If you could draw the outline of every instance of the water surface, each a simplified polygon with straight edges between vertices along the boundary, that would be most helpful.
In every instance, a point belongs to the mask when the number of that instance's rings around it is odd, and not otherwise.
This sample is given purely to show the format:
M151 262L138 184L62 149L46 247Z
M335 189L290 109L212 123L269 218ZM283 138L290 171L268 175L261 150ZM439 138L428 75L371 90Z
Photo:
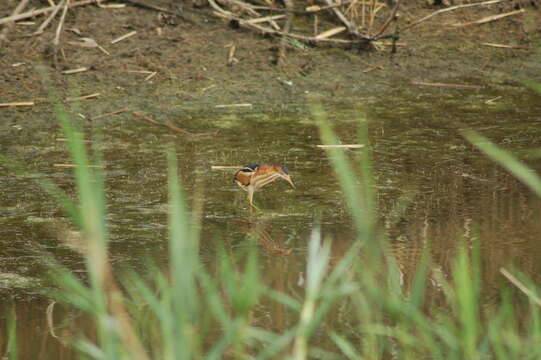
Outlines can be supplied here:
M188 116L173 106L158 106L136 110L197 133L220 130L213 136L187 136L147 123L127 113L94 121L82 121L88 137L99 136L107 173L107 196L111 236L110 255L115 268L129 267L143 269L147 260L163 261L167 259L167 213L166 144L173 143L178 155L179 171L190 205L202 198L203 206L200 257L212 268L218 243L234 253L256 241L259 250L261 273L268 286L297 297L302 295L307 241L315 220L321 223L323 236L333 239L333 257L338 259L347 251L355 237L344 199L324 150L315 147L320 143L317 127L308 112L261 113L257 108L213 111L197 116ZM388 237L406 286L417 266L424 248L430 243L433 261L448 277L453 256L461 240L468 244L479 233L486 304L495 300L503 282L499 272L500 267L515 265L536 279L541 271L541 246L538 240L541 228L539 202L527 188L468 144L460 134L462 129L475 129L501 146L521 153L541 145L541 103L537 95L517 88L511 95L484 90L408 89L399 90L383 99L359 99L358 104L326 105L329 118L342 143L356 143L358 126L366 127L374 162L375 189L377 193L379 230ZM17 316L20 339L34 339L21 350L20 359L70 359L74 356L61 339L66 338L78 327L89 326L78 313L56 306L54 316L57 339L48 330L45 313L50 301L39 294L40 286L46 283L42 254L48 252L75 272L84 272L83 261L60 239L73 235L73 229L55 203L27 176L6 169L1 176L0 239L0 293L3 299L0 317L0 338L4 338L4 321L8 305L13 305ZM29 119L28 114L12 110L11 128L0 136L1 153L24 164L28 170L45 174L68 193L73 193L72 170L53 166L71 162L52 115L45 113ZM283 181L255 194L255 203L265 211L256 217L250 210L244 192L232 183L232 171L210 170L211 165L244 165L253 163L286 165L298 189L293 190ZM263 304L255 323L278 332L290 326L298 320L276 304ZM82 104L79 113L94 116L114 109ZM338 327L349 326L347 321L334 319L327 326ZM353 162L360 159L359 151L345 150ZM531 158L527 163L539 171L539 161Z

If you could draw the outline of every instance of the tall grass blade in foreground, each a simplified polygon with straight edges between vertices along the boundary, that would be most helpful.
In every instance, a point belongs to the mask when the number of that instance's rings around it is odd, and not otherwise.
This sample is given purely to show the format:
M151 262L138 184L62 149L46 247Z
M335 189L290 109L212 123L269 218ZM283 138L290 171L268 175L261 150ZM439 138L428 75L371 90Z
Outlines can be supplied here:
M530 188L537 196L541 198L541 178L530 168L517 159L510 153L501 149L486 138L473 131L464 132L464 135L468 141L478 148L493 160L498 163L509 171L518 179Z

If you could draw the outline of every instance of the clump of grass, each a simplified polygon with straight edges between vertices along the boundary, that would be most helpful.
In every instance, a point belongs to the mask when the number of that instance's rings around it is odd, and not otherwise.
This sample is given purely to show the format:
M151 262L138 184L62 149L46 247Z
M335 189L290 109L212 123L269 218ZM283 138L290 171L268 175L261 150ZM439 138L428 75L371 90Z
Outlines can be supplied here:
M504 294L500 303L487 312L481 304L480 296L482 288L478 250L474 242L473 252L463 244L454 262L451 279L447 279L431 264L430 249L426 248L411 284L403 284L401 271L386 246L386 239L378 233L376 225L377 212L369 151L364 152L358 163L352 163L341 149L329 149L329 156L344 194L357 234L348 252L340 259L331 259L331 241L323 241L319 227L315 225L309 240L304 294L302 300L272 289L261 282L256 248L248 248L245 253L227 254L221 248L216 262L217 268L214 272L200 262L197 222L189 214L179 177L174 150L167 150L169 202L169 263L165 272L150 263L144 273L128 272L118 279L113 275L108 255L109 235L105 211L104 175L100 169L88 168L89 156L83 145L81 133L68 119L64 110L57 106L57 115L62 124L74 162L78 199L74 202L46 182L46 188L60 200L82 234L79 249L86 262L88 281L82 281L60 265L51 262L51 273L59 289L52 294L60 301L83 311L95 321L95 333L73 343L87 357L105 359L219 359L223 358L288 359L328 358L369 359L511 359L540 357L541 324L540 309L535 300L538 289L521 274L522 285L530 294L526 315L518 316L511 297ZM279 333L257 326L254 317L262 298L278 303L288 309L298 319L291 327ZM514 173L537 193L541 186L541 181L526 168L478 135L467 133L467 138ZM317 331L319 339L331 314L338 310L347 314L349 327L335 328L325 332L332 345L323 347L312 339ZM313 106L324 144L336 144L336 138L321 107ZM442 289L445 304L434 305L426 297L429 279ZM10 354L16 354L14 325L10 326ZM359 142L367 143L366 131L360 125Z

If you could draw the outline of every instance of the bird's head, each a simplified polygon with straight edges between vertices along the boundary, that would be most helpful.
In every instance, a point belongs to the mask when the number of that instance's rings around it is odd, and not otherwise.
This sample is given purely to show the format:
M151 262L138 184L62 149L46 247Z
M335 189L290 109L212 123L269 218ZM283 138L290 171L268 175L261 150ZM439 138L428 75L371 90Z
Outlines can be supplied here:
M285 180L295 189L295 186L292 181L288 171L288 168L284 166L278 165L276 167L281 178Z

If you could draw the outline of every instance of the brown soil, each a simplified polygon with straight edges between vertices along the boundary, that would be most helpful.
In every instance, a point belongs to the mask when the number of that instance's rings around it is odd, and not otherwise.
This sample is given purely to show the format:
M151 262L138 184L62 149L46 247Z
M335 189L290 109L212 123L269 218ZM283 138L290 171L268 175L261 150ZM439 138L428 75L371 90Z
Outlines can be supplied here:
M36 25L17 25L8 33L9 41L4 43L0 51L0 103L22 101L46 101L48 96L42 83L43 73L48 73L54 85L62 92L77 91L84 95L99 92L101 101L95 113L117 110L103 103L114 100L116 107L137 103L139 108L149 105L166 110L172 107L189 112L209 110L217 104L252 103L263 110L282 109L289 104L302 104L308 93L318 93L331 100L349 102L368 96L372 97L410 88L406 86L412 81L500 86L512 85L526 78L540 81L541 67L536 54L541 36L541 11L530 3L524 3L525 13L485 24L454 28L444 25L475 20L483 17L514 10L510 3L455 11L439 15L401 34L400 41L406 44L393 55L387 45L378 50L366 51L329 45L314 47L308 50L288 48L286 61L281 66L273 65L277 40L248 30L231 28L226 22L213 16L209 7L185 12L194 22L190 23L180 18L170 17L164 20L157 12L130 6L118 9L103 9L93 5L71 9L67 15L65 29L77 29L82 36L94 39L112 55L108 56L96 48L82 48L69 43L81 40L73 31L63 31L61 38L62 55L55 71L53 64L53 41L57 20L40 36L29 36L43 20L43 16L32 19ZM403 26L441 8L418 1L404 6L400 18ZM0 17L8 16L20 0L7 0L0 3ZM227 60L230 44L235 44L238 63L228 67ZM484 42L520 46L526 49L505 49L480 45ZM58 70L88 67L89 71L65 76ZM111 40L135 30L137 35L112 45ZM310 19L300 16L293 25L299 28ZM32 0L30 7L45 7L45 1ZM158 72L146 82L147 74L133 71ZM40 111L38 105L31 111Z

